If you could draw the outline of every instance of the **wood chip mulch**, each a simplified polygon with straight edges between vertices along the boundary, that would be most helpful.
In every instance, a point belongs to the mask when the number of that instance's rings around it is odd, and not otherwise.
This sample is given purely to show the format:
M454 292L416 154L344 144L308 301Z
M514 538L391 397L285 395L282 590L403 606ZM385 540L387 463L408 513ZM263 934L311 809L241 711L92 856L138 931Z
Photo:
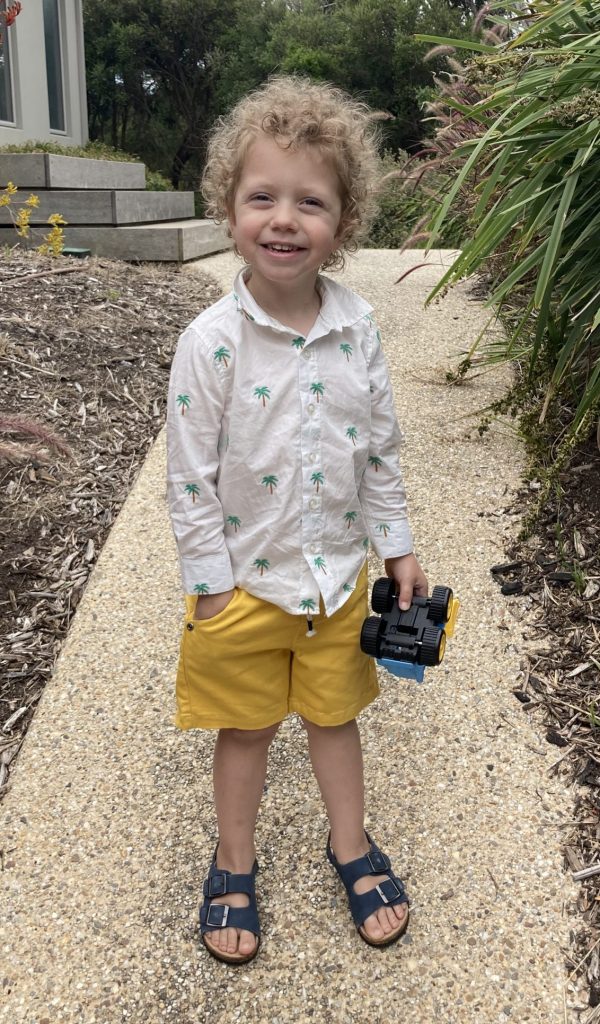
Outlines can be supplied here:
M0 799L10 784L10 766L19 750L38 701L50 676L80 597L106 537L164 420L167 385L172 354L180 332L198 313L220 295L217 284L199 274L182 273L179 267L165 264L136 266L111 260L52 258L14 248L0 253L0 617Z
M600 452L592 440L581 449L561 479L562 497L550 499L532 537L516 544L507 554L510 561L490 568L504 595L524 595L526 607L524 636L527 649L513 693L525 711L535 713L556 753L549 770L574 788L575 801L574 812L563 839L565 865L578 885L577 909L581 924L574 929L572 950L568 953L567 968L576 983L573 991L580 994L584 987L588 1004L580 1007L582 1024L600 1023ZM528 490L521 493L521 504L525 513L537 493L538 481L532 481Z

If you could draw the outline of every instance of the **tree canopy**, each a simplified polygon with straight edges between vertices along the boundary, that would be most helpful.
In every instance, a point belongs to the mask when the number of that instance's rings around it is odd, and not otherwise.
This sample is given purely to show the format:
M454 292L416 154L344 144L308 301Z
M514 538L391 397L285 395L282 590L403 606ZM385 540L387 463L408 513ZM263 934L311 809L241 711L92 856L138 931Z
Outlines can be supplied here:
M427 130L423 124L420 103L432 86L432 73L443 65L422 61L429 45L415 42L417 32L468 38L473 15L482 3L469 0L144 0L83 0L91 136L135 155L170 178L174 186L193 187L199 178L204 158L207 134L213 121L248 91L275 73L301 73L339 85L386 115L383 125L386 148L413 151Z

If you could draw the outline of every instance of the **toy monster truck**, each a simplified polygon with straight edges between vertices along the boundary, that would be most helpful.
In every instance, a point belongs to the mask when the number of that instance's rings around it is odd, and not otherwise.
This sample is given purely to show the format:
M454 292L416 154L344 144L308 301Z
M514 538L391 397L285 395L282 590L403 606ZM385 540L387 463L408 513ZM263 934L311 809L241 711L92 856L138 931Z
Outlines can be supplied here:
M441 586L434 587L430 598L414 597L410 608L404 612L398 605L395 580L383 577L375 582L372 593L372 610L379 614L370 616L364 621L361 632L360 645L363 652L373 657L392 674L422 682L425 667L438 665L442 661L447 637L452 637L459 608L459 604L451 589Z

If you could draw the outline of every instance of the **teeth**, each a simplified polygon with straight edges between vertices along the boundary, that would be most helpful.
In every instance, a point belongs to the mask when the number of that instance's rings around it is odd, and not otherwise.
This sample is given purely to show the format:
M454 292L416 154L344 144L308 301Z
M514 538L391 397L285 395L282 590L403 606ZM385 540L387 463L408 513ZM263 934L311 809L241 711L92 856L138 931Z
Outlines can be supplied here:
M285 245L274 243L270 243L267 247L276 251L289 252L296 251L297 247L293 246Z

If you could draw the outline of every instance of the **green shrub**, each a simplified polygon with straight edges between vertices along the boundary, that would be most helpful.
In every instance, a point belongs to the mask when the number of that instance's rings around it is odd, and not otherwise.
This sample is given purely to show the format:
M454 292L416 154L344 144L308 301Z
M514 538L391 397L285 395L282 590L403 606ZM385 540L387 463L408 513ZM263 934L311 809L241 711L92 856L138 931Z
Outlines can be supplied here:
M484 269L491 277L491 295L487 302L509 327L508 337L482 343L486 361L516 360L526 371L521 408L535 400L539 423L550 417L564 424L550 455L549 473L556 475L578 442L590 436L600 411L600 266L597 241L600 230L600 126L598 42L600 27L599 3L576 3L572 0L530 0L525 11L518 0L491 4L491 12L501 8L494 32L483 33L487 43L424 37L418 39L478 51L461 83L462 97L448 85L441 100L450 114L438 135L456 139L451 153L456 175L429 224L431 246L437 244L450 210L466 190L473 196L470 229L462 253L429 296L427 301L462 277ZM469 137L460 137L455 127L469 124ZM466 362L482 340L476 340Z

